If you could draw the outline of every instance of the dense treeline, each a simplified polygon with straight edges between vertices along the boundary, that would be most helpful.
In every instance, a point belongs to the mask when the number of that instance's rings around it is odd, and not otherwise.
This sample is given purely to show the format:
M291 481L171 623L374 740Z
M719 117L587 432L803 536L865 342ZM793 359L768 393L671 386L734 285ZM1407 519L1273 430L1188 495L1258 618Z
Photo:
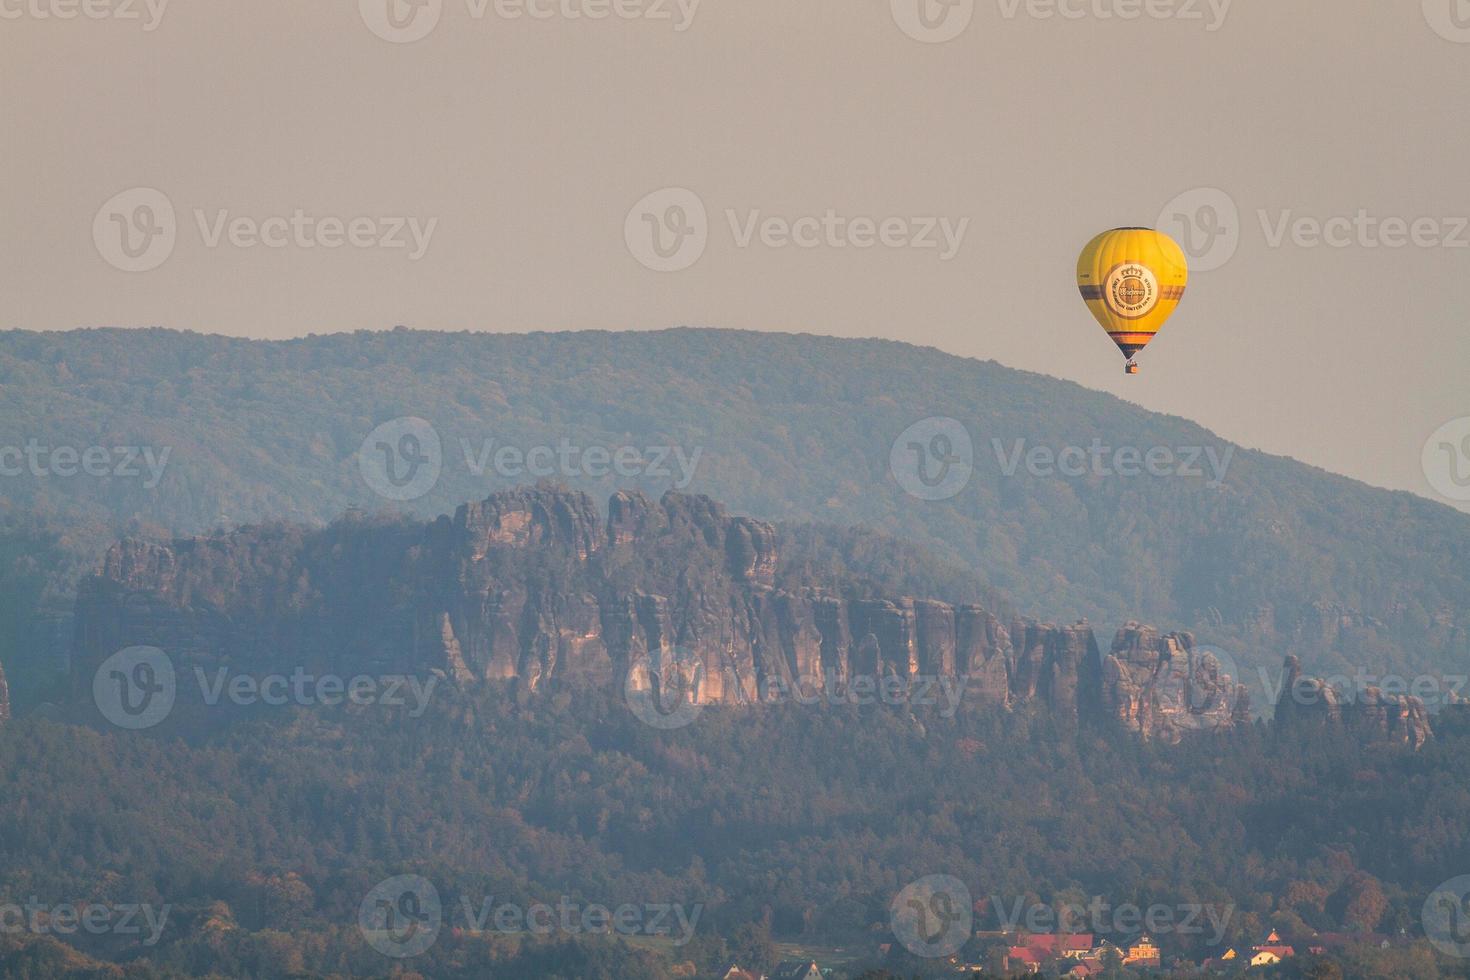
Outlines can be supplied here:
M869 948L890 940L888 904L907 883L935 872L958 876L982 905L977 929L995 929L1014 903L1059 905L1100 896L1111 904L1207 905L1230 914L1221 942L1251 945L1270 927L1295 935L1342 931L1417 936L1423 900L1438 883L1470 867L1470 725L1445 717L1440 737L1418 754L1302 732L1288 737L1263 726L1170 748L1067 730L1048 717L964 709L948 720L930 708L810 706L704 710L687 728L660 732L637 721L618 697L591 689L529 693L499 687L446 694L417 720L394 708L278 709L188 743L32 719L13 723L0 743L0 896L10 901L142 903L174 909L157 945L111 937L66 937L87 954L191 973L384 972L398 964L435 977L494 961L505 976L655 976L686 961L707 972L755 927L778 940ZM699 911L694 943L455 933L453 912L489 897L512 903L671 904ZM404 873L433 881L447 908L445 932L423 958L394 964L367 947L355 926L359 906L377 882ZM1170 955L1207 956L1209 935L1161 936Z

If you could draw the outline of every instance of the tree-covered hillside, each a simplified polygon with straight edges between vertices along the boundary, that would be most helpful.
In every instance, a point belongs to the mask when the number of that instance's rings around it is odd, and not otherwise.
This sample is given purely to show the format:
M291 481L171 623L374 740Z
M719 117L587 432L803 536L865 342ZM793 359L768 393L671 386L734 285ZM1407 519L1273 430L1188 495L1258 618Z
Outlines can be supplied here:
M1029 613L1066 619L1088 616L1107 627L1130 617L1193 629L1246 664L1278 665L1284 652L1299 652L1310 669L1353 666L1379 672L1460 668L1469 656L1470 518L1408 494L1382 491L1282 458L1234 449L1207 430L1065 382L897 343L684 328L650 333L445 334L399 330L264 343L163 330L0 334L0 446L139 448L131 469L117 473L123 454L108 455L107 475L58 475L58 465L3 477L4 497L17 512L189 531L272 518L326 522L350 507L399 507L430 516L535 476L496 465L496 450L562 446L636 449L641 461L624 476L580 463L551 475L600 499L622 486L658 493L683 480L676 455L650 475L659 447L679 447L694 476L685 489L715 495L736 511L785 521L859 524L922 544L944 560L962 563ZM442 471L429 493L399 505L374 492L360 465L359 449L376 426L402 416L426 419L442 443ZM974 472L953 497L928 501L905 491L890 467L895 440L915 423L933 416L958 419L974 444ZM1067 477L1054 467L1011 465L1019 439L1023 450L1076 448L1202 450L1198 475L1121 475L1108 455L1107 471ZM921 432L919 450L943 452L948 444Z

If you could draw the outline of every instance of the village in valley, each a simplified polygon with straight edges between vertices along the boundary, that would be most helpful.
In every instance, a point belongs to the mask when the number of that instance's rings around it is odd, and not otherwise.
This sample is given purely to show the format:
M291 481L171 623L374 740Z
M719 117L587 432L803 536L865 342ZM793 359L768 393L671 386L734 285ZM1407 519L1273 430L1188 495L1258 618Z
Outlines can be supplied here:
M1228 946L1200 961L1168 956L1147 934L1119 944L1090 933L980 933L977 938L995 940L976 962L962 954L932 965L925 975L942 975L1007 978L1037 976L1060 978L1114 978L1168 976L1249 976L1254 971L1266 976L1284 962L1298 956L1324 956L1352 946L1387 948L1394 944L1386 934L1318 933L1305 940L1289 941L1273 930L1252 946ZM910 976L913 964L887 966L904 953L889 942L877 947L877 959L885 966L866 972L853 972L851 967L822 966L819 959L800 958L782 961L769 973L749 970L733 962L717 975L718 980L872 980Z

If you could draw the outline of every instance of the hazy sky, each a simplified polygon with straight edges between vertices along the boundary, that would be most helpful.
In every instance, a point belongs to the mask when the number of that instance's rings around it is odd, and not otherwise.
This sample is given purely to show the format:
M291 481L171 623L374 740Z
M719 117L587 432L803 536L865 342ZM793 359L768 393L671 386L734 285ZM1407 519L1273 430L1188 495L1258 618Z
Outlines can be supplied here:
M1379 484L1434 495L1420 457L1442 423L1470 415L1470 169L1470 2L1414 0L604 0L391 0L171 0L0 0L4 327L161 326L266 338L389 326L502 331L702 325L894 338L1057 375L1204 423L1227 437ZM1179 236L1199 267L1183 305L1132 377L1077 295L1072 277L1077 252L1097 230L1156 223Z

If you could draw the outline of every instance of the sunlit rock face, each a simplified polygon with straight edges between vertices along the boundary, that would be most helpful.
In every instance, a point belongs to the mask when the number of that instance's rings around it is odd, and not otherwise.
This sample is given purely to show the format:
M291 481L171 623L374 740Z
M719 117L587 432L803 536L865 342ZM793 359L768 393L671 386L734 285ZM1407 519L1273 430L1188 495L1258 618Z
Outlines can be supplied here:
M560 681L639 686L674 670L702 704L752 704L770 689L818 682L841 691L856 678L962 678L965 704L1001 709L1032 705L1071 723L1101 723L1165 741L1232 727L1250 718L1243 690L1187 635L1129 623L1103 657L1091 627L1001 618L983 606L901 596L845 595L837 581L778 582L778 533L769 523L733 515L709 498L671 493L656 501L638 493L616 493L602 516L589 496L558 487L500 492L428 524L351 517L319 531L275 525L164 545L125 541L111 548L100 571L79 590L74 666L80 691L101 659L128 645L160 646L182 664L266 671L301 665L340 673L433 671L456 683L517 682L535 690Z
M1210 651L1196 649L1193 635L1187 632L1162 633L1153 627L1131 622L1119 630L1102 665L1101 701L1103 713L1120 725L1137 731L1147 738L1176 742L1191 733L1225 730L1250 721L1250 700L1247 690Z

